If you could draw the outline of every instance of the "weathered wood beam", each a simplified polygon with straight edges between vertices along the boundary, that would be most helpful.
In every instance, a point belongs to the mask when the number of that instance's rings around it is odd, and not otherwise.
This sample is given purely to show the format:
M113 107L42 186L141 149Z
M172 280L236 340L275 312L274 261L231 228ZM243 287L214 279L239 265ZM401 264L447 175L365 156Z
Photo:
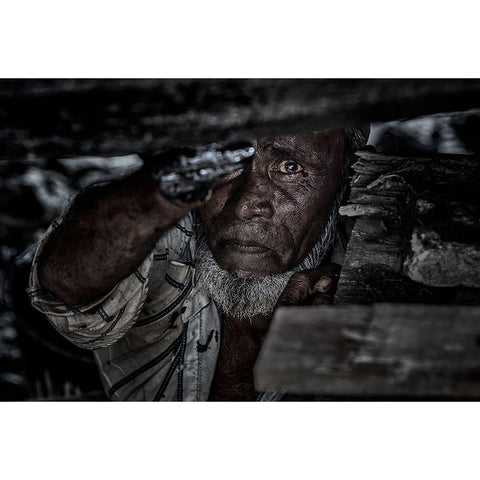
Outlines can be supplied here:
M480 306L446 306L391 304L376 304L372 306L328 306L283 308L277 311L255 367L255 381L257 390L283 390L293 393L310 393L348 397L405 397L480 398Z
M480 161L477 157L455 156L435 156L430 158L398 157L368 152L358 152L359 161L353 165L354 172L348 204L340 209L340 213L356 219L346 254L335 299L335 304L367 304L375 302L440 303L480 303Z
M363 80L344 79L312 80L285 79L161 80L0 80L0 159L22 158L30 154L52 158L60 156L146 154L165 146L201 145L213 142L227 143L269 135L289 134L335 127L362 126L367 123L480 107L480 80L389 79Z

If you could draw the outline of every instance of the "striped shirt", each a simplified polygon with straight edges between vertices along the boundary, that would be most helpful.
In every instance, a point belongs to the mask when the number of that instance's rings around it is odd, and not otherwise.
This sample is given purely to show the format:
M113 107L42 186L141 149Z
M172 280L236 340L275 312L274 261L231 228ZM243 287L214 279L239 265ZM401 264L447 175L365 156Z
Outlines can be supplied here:
M220 317L214 302L199 287L195 280L194 258L195 252L195 239L192 216L188 215L160 237L152 251L135 272L116 285L108 294L87 305L69 306L54 298L39 283L37 270L38 258L51 232L59 226L61 219L54 221L40 241L33 262L28 291L33 306L45 314L57 331L77 346L92 350L105 391L111 400L182 401L207 401L220 346ZM277 400L283 395L273 392L266 392L259 395L259 400Z

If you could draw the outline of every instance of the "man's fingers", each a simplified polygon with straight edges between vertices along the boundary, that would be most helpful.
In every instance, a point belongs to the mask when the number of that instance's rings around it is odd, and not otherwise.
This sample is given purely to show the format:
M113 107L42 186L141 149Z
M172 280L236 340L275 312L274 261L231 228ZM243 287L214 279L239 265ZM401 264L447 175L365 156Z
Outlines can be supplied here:
M311 305L328 305L332 304L333 300L333 296L332 294L324 293L319 293L311 297Z
M334 284L334 278L326 276L322 276L314 285L313 288L313 292L324 293L328 293L332 288Z
M339 276L340 266L336 264L329 264L315 269L295 273L290 279L287 285L277 303L276 308L280 306L307 305L331 304L333 296Z
M305 274L301 273L295 273L290 279L282 294L277 302L277 306L288 306L297 305L303 302L304 299L309 295L310 287L310 283L308 278Z
M313 285L310 292L309 303L312 305L328 305L333 303L333 293L335 292L338 281L340 268L336 265L332 264L332 268L326 271L322 272L323 274Z

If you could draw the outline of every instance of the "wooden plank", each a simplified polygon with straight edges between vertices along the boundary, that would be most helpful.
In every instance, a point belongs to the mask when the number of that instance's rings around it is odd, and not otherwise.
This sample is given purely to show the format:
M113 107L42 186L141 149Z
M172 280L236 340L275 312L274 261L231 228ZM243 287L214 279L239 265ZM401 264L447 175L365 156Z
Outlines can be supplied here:
M480 306L445 306L393 304L376 304L371 306L326 306L281 308L277 311L255 367L256 388L260 390L285 390L292 393L310 393L340 396L379 396L469 398L480 398Z
M353 165L354 172L348 204L340 208L340 213L356 219L347 250L335 298L335 304L368 304L380 302L480 304L480 203L477 196L480 186L480 160L476 157L441 155L425 158L392 156L369 152L357 152L358 162Z
M96 155L147 154L164 146L203 145L213 142L227 143L261 136L300 133L334 127L363 126L374 121L384 121L435 113L457 111L480 107L480 81L473 79L440 80L424 79L325 79L179 79L157 80L94 79L38 80L0 80L0 159L23 158L29 154L41 157Z

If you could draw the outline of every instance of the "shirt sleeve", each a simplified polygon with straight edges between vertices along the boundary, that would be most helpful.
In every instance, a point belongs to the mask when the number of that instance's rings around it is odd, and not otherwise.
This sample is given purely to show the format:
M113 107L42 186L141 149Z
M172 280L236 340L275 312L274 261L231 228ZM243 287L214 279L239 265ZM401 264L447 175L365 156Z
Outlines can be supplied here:
M109 292L100 298L86 305L69 306L65 304L43 288L38 279L38 260L52 231L59 227L61 218L54 221L40 241L35 254L30 275L28 291L33 306L46 315L57 331L77 346L88 349L96 349L108 346L120 339L131 327L140 313L148 293L149 275L152 264L153 251L134 272L119 283Z

